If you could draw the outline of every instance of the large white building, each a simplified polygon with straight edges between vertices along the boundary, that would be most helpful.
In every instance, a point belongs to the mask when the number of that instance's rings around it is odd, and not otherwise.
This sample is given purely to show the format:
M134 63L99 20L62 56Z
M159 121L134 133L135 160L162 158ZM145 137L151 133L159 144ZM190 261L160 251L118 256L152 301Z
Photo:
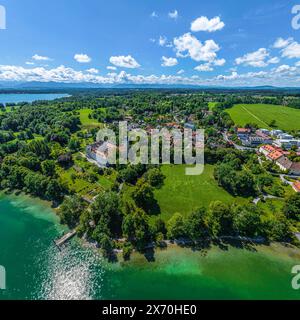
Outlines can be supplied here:
M100 141L88 146L87 145L86 151L87 157L95 161L96 163L99 167L107 167L110 165L109 160L109 153L111 152L115 152L116 147L115 145L105 141Z
M300 147L300 140L290 139L292 140L282 139L276 139L273 144L278 147L281 148L287 149L288 150L295 146L298 148Z

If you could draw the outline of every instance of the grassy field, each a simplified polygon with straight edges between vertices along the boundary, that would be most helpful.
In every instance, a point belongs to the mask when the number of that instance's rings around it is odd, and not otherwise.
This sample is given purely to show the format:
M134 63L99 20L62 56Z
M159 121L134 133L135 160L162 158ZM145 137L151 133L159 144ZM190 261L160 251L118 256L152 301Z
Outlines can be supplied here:
M218 102L209 102L208 105L210 111L212 111L215 106Z
M98 120L94 119L89 119L89 115L93 112L92 111L91 109L81 109L80 111L79 109L80 116L80 120L82 124L83 128L88 128L99 127L101 124L96 121Z
M161 216L164 220L168 220L176 211L184 215L189 214L192 210L202 206L209 207L210 202L218 200L228 203L239 202L237 203L248 202L248 199L239 198L235 198L228 193L218 185L213 176L214 167L211 165L206 165L204 173L199 176L185 176L185 165L167 166L168 165L162 167L162 171L166 177L165 182L162 188L155 191L155 196L161 209Z
M276 121L277 128L288 131L293 130L299 130L300 126L300 110L295 109L287 107L275 105L257 104L243 104L239 105L236 105L232 108L227 110L236 125L243 126L248 123L256 123L259 127L271 129L269 125L272 120Z
M6 106L5 111L2 109L0 109L0 114L3 114L5 112L11 112L11 107L7 107Z

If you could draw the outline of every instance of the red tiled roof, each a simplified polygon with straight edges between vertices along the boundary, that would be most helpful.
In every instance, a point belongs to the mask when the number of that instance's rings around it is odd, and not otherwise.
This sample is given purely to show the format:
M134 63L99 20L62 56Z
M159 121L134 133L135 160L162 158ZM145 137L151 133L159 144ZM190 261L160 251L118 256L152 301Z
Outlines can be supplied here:
M300 181L295 181L297 182L294 182L293 186L296 191L299 192L300 192Z
M274 151L268 154L268 156L269 158L275 161L284 155L280 152L278 151Z
M267 151L269 152L273 152L277 150L273 147L274 146L269 145L264 145L262 148Z
M248 128L237 128L237 132L240 133L248 133L252 131Z

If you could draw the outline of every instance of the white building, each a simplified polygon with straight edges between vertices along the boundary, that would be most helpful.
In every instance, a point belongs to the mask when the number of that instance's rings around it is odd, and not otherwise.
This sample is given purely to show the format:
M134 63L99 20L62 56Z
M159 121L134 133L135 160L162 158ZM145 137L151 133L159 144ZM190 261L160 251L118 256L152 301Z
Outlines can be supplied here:
M258 130L257 129L257 133L265 134L266 135L270 135L270 131L267 129L262 128Z
M299 149L300 145L300 140L290 140L278 139L276 140L275 140L273 144L278 147L283 148L288 150L292 148L294 146L298 147Z
M285 133L278 135L278 138L281 140L292 140L295 138L293 136Z
M285 133L281 130L272 130L271 133L272 136L278 137L279 135Z
M102 141L101 142L97 142L94 144L87 146L86 151L87 157L95 161L98 166L101 167L105 167L109 166L109 155L111 152L115 152L116 148L116 146L108 142Z

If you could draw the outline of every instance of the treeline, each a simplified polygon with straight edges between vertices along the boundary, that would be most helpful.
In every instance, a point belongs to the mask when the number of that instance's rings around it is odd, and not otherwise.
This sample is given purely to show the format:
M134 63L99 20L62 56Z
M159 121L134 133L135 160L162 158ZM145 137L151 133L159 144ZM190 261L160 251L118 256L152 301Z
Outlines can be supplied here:
M290 241L294 238L291 229L290 218L300 221L300 214L299 210L300 198L299 194L292 196L286 200L284 213L279 213L273 216L264 213L253 204L237 205L231 205L218 201L212 202L208 208L200 208L185 217L179 213L175 213L166 224L160 217L150 221L149 216L143 209L128 202L123 202L116 192L102 192L93 204L88 207L77 195L66 198L59 211L62 222L74 226L78 225L77 230L80 235L91 241L95 241L107 257L111 257L113 249L123 249L124 258L128 258L133 248L142 252L151 245L160 245L165 240L181 240L198 242L216 239L227 236L234 237L246 237L254 239L263 238L267 241Z

